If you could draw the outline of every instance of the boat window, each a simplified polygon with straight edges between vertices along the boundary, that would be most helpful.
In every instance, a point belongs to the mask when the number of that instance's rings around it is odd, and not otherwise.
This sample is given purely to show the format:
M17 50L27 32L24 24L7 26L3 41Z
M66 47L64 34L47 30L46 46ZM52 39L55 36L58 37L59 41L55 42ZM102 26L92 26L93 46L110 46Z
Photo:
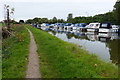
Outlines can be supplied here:
M71 26L72 24L71 23L67 23L67 24L64 25L66 26Z
M68 24L68 26L71 26L73 24Z
M49 26L49 24L46 24L46 26Z
M94 26L94 24L90 24L90 27Z
M76 27L80 25L76 24L75 24Z
M83 27L84 27L87 25L85 24L80 25Z
M101 27L107 27L107 24L102 24Z

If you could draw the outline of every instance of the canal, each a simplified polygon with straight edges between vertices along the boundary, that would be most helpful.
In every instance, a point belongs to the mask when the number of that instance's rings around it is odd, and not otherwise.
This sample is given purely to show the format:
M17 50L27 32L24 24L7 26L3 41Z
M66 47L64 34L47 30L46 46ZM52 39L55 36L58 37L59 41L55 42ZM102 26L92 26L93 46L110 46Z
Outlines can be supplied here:
M118 60L120 55L119 56L120 48L120 35L117 33L99 33L87 32L83 32L75 30L51 30L53 31L49 31L47 32L61 39L62 40L72 43L73 43L78 45L89 52L90 54L94 54L98 56L98 58L100 58L101 60L105 60L104 61L113 63L117 65L118 64Z

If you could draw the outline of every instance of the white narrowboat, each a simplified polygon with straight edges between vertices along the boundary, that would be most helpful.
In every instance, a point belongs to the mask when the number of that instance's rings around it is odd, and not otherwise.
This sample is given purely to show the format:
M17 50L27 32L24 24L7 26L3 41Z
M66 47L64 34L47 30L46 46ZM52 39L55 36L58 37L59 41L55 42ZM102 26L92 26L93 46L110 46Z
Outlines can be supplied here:
M86 23L78 23L74 25L73 30L80 30L86 27Z
M64 29L64 23L55 23L55 24L54 28L57 29Z
M64 25L64 29L67 30L71 30L73 26L73 24L71 23L67 23Z
M90 24L86 26L88 32L98 32L99 26L100 28L100 23L90 23Z
M119 31L119 27L116 25L112 25L112 32L118 32Z
M111 23L101 23L99 29L99 33L107 33L112 32L112 27Z
M44 30L49 29L49 24L46 23L42 23L41 25L41 29Z

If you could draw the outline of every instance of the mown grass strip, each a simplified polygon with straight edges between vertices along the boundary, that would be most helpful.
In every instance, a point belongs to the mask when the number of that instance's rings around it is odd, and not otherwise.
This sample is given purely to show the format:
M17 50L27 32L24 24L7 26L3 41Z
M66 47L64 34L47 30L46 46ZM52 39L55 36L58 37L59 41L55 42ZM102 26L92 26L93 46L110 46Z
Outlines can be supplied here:
M2 77L5 78L23 78L25 77L26 67L28 61L27 59L29 51L28 48L29 50L29 40L30 42L29 34L27 30L23 25L14 25L16 26L12 27L13 32L11 33L15 34L10 37L6 39L3 39L3 43L2 46L3 44L2 55L3 59L2 64Z
M43 79L44 78L117 78L118 76L118 71L117 67L113 66L111 63L107 63L100 60L94 55L88 54L89 53L81 49L76 45L69 43L66 42L59 39L54 36L53 36L46 32L42 31L38 29L32 28L31 26L27 25L27 26L32 32L35 38L37 44L39 56L40 56L40 67Z

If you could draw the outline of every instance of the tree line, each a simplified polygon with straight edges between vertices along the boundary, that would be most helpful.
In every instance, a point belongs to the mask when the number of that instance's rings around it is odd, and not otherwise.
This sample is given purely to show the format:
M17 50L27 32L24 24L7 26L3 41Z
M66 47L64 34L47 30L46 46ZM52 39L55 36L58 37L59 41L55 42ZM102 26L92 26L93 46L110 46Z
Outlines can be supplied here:
M75 23L73 24L78 23L87 23L87 24L91 22L101 22L99 23L106 22L110 22L114 24L116 24L117 23L115 17L114 16L114 12L108 12L104 14L100 14L93 16L86 17L82 16L73 18L69 20L66 21L70 23Z
M29 23L30 24L34 23L38 24L47 23L51 24L56 23L64 23L66 21L62 19L58 19L55 17L52 18L54 19L43 18L39 18L37 17L33 19L27 19L29 20L25 21L25 23Z
M83 16L72 18L71 19L71 15L68 19L67 22L72 23L84 23L97 22L101 22L99 23L106 22L111 22L113 24L120 25L120 0L118 0L114 6L114 7L113 11L108 12L103 14L99 14L94 16L84 17L85 16L81 17Z

